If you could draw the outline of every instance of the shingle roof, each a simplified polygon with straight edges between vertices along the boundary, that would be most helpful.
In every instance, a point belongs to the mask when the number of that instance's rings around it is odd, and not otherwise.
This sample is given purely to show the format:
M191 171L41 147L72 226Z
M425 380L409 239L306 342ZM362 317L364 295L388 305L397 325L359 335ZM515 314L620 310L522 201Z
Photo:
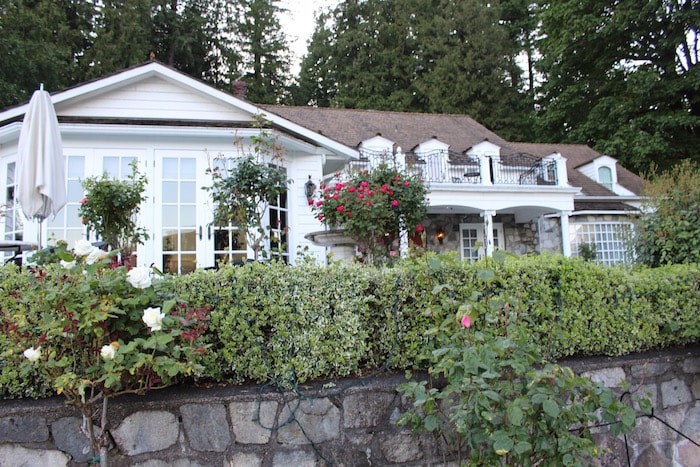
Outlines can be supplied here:
M452 151L462 152L486 140L501 147L503 155L522 151L541 158L554 153L560 153L567 161L567 172L570 185L582 188L583 193L590 196L616 196L613 192L578 172L576 168L586 164L602 155L586 145L577 144L517 143L508 142L467 115L411 113L404 112L267 105L261 105L265 110L319 133L349 147L356 148L364 140L380 135L398 144L404 152L410 151L418 145L435 137L442 142L449 144ZM619 184L636 194L641 194L642 182L639 177L618 164L617 171Z
M360 143L379 134L384 137L398 144L404 152L412 150L418 145L435 137L442 142L449 144L452 151L462 152L486 140L508 149L508 142L467 115L435 114L367 110L261 105L266 110L353 148L357 148Z

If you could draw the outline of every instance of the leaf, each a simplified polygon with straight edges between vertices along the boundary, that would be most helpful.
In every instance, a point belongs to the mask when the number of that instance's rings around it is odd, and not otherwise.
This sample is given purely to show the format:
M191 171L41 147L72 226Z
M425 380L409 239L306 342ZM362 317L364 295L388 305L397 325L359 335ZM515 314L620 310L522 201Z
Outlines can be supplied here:
M521 455L532 450L532 446L529 442L523 441L519 441L521 442L516 443L513 449L518 455Z
M510 405L507 410L507 414L508 420L510 424L516 426L520 426L522 422L523 417L523 413L519 406L514 405Z
M543 401L542 406L543 409L546 414L553 418L557 418L560 413L560 409L557 403L551 399L547 399Z
M485 283L490 283L495 277L495 273L493 270L487 269L482 269L477 272L477 278L478 278Z
M424 425L425 429L429 432L433 432L435 430L439 427L439 420L437 416L433 415L429 415L425 417L424 421Z
M500 430L493 433L492 439L494 440L493 447L494 451L499 455L503 455L513 449L514 443L512 439L508 435L505 431Z

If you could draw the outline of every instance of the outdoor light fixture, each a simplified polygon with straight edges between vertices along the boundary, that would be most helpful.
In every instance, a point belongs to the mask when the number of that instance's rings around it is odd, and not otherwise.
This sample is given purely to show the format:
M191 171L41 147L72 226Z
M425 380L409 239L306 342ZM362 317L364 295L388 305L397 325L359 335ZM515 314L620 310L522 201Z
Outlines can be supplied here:
M307 198L307 200L309 200L314 196L316 189L317 188L315 183L311 180L311 175L309 175L308 179L304 186L305 188L305 194Z
M442 245L445 237L445 233L443 229L442 228L438 228L436 232L436 237L439 243Z

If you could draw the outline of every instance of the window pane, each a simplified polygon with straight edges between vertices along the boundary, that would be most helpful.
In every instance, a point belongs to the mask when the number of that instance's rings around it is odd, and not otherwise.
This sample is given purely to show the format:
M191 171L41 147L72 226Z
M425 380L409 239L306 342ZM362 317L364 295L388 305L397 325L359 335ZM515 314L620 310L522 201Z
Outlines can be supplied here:
M180 198L182 203L195 203L196 199L196 188L194 182L181 182L180 189Z
M178 203L178 183L173 181L166 181L162 183L163 187L162 197L164 203Z
M103 157L103 172L107 173L110 178L119 178L119 158L115 157Z
M180 226L185 227L194 227L196 223L196 210L195 206L181 206L180 211L181 215L180 222Z
M180 160L180 179L194 179L196 176L196 163L195 159L191 158L184 158Z
M163 226L168 227L174 227L178 225L178 210L177 206L164 205L162 208L162 217L163 215L162 222Z
M186 251L196 251L196 233L194 229L190 230L183 230L181 233L181 250Z
M84 156L69 156L67 163L67 178L74 179L83 178L84 174Z
M178 159L174 158L163 158L163 179L169 179L176 180L178 177Z

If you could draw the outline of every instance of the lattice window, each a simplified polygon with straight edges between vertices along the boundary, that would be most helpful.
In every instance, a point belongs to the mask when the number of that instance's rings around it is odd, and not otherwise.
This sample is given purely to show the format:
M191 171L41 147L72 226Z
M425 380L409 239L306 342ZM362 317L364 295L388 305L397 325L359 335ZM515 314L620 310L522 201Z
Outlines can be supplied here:
M632 260L628 244L632 231L632 224L628 222L591 222L589 223L579 223L571 225L571 251L574 256L578 256L582 245L588 245L595 251L596 257L595 261L600 264L610 265L627 263Z

